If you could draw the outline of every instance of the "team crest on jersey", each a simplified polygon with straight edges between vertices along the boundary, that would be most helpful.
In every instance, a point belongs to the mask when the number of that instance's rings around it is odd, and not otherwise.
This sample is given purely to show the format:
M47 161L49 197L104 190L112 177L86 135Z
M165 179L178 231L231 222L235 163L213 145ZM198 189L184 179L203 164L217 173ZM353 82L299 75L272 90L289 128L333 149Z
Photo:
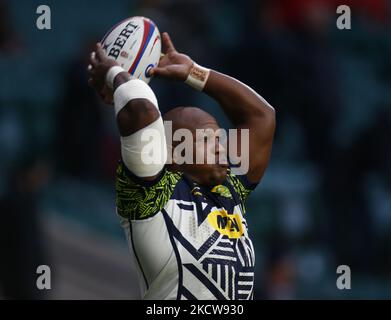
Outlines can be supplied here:
M215 210L210 212L207 218L211 226L222 234L227 236L232 239L237 239L243 235L243 227L241 219L239 214L230 214L224 209Z
M216 185L210 192L217 193L221 196L228 198L232 198L231 194L229 190L226 186L222 185Z

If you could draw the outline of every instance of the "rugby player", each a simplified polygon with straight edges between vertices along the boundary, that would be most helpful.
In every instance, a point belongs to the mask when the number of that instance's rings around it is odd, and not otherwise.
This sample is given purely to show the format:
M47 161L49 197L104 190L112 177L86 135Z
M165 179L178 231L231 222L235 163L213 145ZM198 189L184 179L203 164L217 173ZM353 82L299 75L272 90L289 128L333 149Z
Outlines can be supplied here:
M254 250L245 216L245 203L249 195L262 178L270 158L275 127L275 111L263 98L248 86L233 78L213 70L199 66L189 56L177 52L168 34L162 33L163 54L158 66L149 71L152 76L186 83L217 101L236 129L248 129L248 155L248 172L236 175L224 159L228 152L217 136L213 137L212 149L207 139L200 144L195 133L197 129L212 129L215 133L220 127L213 116L197 107L176 107L162 116L159 110L157 99L151 88L144 81L133 79L114 60L107 58L100 44L96 44L96 51L91 54L89 70L89 82L107 103L113 103L121 141L121 160L116 173L116 199L117 213L126 234L131 254L137 262L142 299L253 299L254 290ZM173 131L186 128L193 133L192 148L195 157L202 152L201 158L205 159L205 150L213 150L216 161L212 163L177 162L165 163L179 141L166 141L163 120L172 122ZM161 134L155 151L156 161L145 163L146 141L141 137L148 129ZM238 147L244 142L238 139Z

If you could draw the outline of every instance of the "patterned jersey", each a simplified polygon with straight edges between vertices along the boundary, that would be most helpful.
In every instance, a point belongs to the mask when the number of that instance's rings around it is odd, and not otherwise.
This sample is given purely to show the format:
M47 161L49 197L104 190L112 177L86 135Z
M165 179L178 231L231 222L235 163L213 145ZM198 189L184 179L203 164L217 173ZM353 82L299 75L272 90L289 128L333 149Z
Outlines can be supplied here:
M256 185L251 185L244 176L235 176L230 170L224 183L211 189L197 185L184 174L171 172L166 169L153 181L144 181L134 175L121 163L117 169L116 192L117 211L126 234L130 250L135 259L139 273L141 290L143 299L220 299L224 300L239 299L253 299L254 273L254 248L248 232L248 226L244 217L245 211L244 202L251 191Z

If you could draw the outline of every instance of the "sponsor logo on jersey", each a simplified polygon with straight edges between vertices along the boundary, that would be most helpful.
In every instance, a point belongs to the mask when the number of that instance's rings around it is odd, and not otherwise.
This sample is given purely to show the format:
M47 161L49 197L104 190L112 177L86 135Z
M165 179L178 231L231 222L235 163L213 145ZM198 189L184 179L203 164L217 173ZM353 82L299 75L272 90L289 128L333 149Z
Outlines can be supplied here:
M228 198L232 198L231 194L229 190L226 186L222 185L216 185L211 191L211 192L219 194L221 196Z
M211 226L222 234L227 236L232 239L237 239L243 235L243 227L240 215L238 214L229 214L224 208L219 210L215 210L210 212L207 219Z

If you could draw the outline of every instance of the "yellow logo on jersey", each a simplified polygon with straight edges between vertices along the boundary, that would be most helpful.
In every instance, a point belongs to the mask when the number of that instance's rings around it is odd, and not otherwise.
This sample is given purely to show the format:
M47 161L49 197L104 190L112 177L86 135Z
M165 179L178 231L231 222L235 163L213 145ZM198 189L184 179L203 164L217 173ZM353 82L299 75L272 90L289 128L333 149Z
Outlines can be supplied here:
M229 190L226 186L222 185L218 185L213 188L212 188L211 192L220 194L221 196L229 198L232 198L231 194Z
M223 235L227 235L229 238L236 239L243 235L243 227L240 216L239 214L230 214L224 209L219 209L221 210L216 210L209 213L208 217L207 217L210 224Z
M191 191L191 193L198 196L202 196L202 192L201 194L200 189L199 187L194 187Z

